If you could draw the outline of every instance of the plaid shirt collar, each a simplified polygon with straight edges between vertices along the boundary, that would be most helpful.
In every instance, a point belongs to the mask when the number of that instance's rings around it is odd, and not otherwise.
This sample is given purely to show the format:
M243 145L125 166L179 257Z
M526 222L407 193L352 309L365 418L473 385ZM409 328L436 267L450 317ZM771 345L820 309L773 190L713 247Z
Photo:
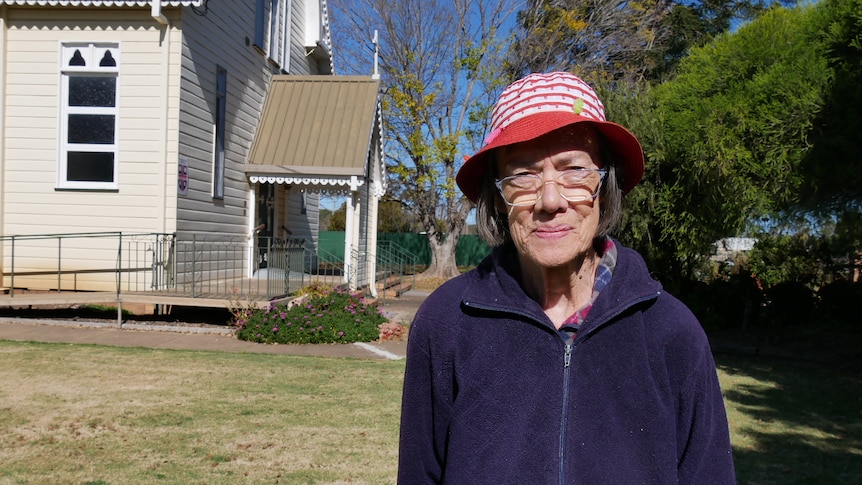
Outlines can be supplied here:
M617 248L611 238L605 238L603 242L597 243L603 246L601 252L602 255L596 270L596 275L590 301L585 305L579 309L564 322L560 329L574 338L580 326L586 318L600 292L603 290L610 281L617 262Z

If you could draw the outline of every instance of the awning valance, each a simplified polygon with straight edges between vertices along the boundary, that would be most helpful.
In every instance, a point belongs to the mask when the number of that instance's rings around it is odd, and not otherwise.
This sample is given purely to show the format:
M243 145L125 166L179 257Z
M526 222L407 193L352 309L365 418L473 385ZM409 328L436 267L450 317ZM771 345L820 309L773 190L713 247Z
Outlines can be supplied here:
M298 187L303 190L308 192L335 195L346 195L357 190L365 183L364 179L355 176L349 177L325 177L303 176L282 176L262 174L256 175L249 175L249 181L254 184L258 183L265 184L284 184Z

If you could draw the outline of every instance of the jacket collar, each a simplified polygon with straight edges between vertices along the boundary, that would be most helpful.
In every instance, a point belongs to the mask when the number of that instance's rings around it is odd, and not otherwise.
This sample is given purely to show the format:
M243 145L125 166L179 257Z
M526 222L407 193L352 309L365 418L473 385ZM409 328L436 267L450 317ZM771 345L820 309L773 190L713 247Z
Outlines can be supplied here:
M461 304L470 307L525 316L553 327L539 304L530 298L521 287L516 250L513 244L509 243L493 249L491 254L476 268L476 274L479 280L471 283L464 291ZM660 283L650 277L645 263L638 253L621 245L618 241L614 240L618 250L618 261L610 282L599 294L587 320L598 325L623 312L634 304L656 298L662 289ZM584 330L595 325L585 325Z

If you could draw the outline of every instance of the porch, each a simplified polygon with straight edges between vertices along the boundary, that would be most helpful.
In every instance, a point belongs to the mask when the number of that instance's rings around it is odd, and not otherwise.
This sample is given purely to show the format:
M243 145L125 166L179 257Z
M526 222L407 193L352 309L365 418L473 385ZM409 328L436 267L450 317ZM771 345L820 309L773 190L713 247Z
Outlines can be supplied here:
M53 305L109 304L118 306L118 317L124 305L152 305L158 313L171 306L230 308L238 305L260 307L292 300L300 289L313 283L343 287L385 300L397 296L411 286L410 278L416 267L416 257L391 242L382 242L371 252L353 251L348 260L317 249L308 240L165 234L133 234L111 232L105 233L53 234L2 237L2 291L0 307L23 307ZM377 270L374 275L367 274L366 268L375 268L368 261L375 261Z

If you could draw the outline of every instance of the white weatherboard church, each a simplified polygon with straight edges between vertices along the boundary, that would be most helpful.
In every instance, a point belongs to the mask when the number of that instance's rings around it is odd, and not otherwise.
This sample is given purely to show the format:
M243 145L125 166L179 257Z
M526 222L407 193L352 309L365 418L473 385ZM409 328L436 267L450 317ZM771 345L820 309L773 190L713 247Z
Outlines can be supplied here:
M373 280L377 198L386 190L381 138L379 84L375 76L334 76L326 0L103 0L0 0L0 118L0 257L4 290L15 288L112 291L121 284L134 290L191 286L202 294L208 281L255 277L263 267L274 267L270 249L289 239L313 251L317 244L319 194L347 195L351 212L348 223L343 279L358 287ZM267 291L268 295L283 293L284 288Z

